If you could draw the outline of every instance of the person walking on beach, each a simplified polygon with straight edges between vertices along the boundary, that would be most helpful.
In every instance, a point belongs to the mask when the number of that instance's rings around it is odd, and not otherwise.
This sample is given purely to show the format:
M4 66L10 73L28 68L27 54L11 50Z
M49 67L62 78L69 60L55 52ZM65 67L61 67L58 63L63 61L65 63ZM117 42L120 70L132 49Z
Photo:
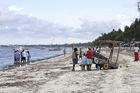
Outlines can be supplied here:
M94 54L94 50L90 50L92 49L90 47L89 50L87 52L87 70L90 71L91 70L92 62L92 55Z
M31 56L29 51L27 51L27 62L30 63L30 60Z
M72 71L75 71L75 64L79 63L78 62L78 52L77 54L78 49L76 48L74 48L74 50L72 54L73 67Z
M138 61L139 60L139 56L138 51L139 53L139 47L136 45L135 44L134 51L135 61Z

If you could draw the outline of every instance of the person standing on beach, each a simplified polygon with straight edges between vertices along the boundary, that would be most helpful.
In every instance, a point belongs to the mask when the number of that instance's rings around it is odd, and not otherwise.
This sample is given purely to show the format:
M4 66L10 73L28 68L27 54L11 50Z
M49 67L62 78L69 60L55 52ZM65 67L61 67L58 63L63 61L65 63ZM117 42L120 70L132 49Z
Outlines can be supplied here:
M72 50L74 50L75 46L73 44L72 46Z
M100 53L100 47L96 47L96 52Z
M27 51L27 62L30 63L30 60L31 56L29 51Z
M23 58L22 54L23 50L21 51L20 52L20 63L22 63Z
M14 63L16 63L16 49L14 52Z
M138 51L139 53L139 47L136 45L135 44L134 51L135 61L138 61L139 60L139 56Z
M75 71L75 64L79 63L78 62L78 52L77 54L78 49L76 48L74 48L74 50L72 54L73 67L72 71Z
M80 63L81 69L81 70L85 71L85 67L87 62L87 58L85 52L82 57L81 64Z
M92 55L94 54L94 50L90 50L92 49L90 47L89 50L87 52L87 70L90 71L91 70L92 62Z
M14 56L15 60L15 64L20 63L20 52L17 50L16 49Z
M64 53L64 57L66 54L66 49L64 49L63 51Z
M26 63L26 52L23 50L21 53L22 58L22 62L25 63Z
M105 47L106 52L106 54L108 50L108 46Z
M80 48L79 59L81 58L82 60L82 48Z
M93 56L93 54L95 53L94 46L91 51L92 51L92 56ZM94 63L94 57L93 57L92 58L92 63Z

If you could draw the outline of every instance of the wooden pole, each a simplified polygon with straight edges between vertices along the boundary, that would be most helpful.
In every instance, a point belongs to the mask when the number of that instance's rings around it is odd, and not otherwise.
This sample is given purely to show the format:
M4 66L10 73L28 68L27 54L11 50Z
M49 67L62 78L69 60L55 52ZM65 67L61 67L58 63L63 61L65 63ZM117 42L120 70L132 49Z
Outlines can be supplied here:
M112 46L109 58L110 60L110 62L112 62L112 58L114 49L114 44L112 44Z
M120 51L121 44L120 42L118 51L117 55L116 64L118 61L118 59Z

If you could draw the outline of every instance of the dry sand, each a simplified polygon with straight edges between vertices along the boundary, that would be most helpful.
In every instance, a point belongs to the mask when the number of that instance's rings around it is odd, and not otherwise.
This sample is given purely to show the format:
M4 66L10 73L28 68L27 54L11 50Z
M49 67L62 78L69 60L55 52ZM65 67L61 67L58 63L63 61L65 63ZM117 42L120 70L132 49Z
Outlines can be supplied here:
M140 61L138 62L133 62L134 58L132 53L129 53L125 51L121 51L121 53L119 59L120 66L119 69L105 70L96 70L94 65L92 68L92 71L80 71L80 66L78 65L76 66L76 70L75 72L71 72L72 66L71 54L67 54L65 57L63 56L46 60L40 63L30 65L12 69L0 71L0 93L140 93ZM108 53L104 52L101 53L107 55L108 57Z

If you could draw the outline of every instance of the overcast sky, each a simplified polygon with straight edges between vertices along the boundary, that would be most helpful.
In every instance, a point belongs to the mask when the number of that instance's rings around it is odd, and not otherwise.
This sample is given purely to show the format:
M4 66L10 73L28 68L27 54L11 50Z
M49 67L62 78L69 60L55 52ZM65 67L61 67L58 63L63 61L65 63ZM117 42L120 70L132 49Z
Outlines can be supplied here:
M0 44L4 45L5 44L57 44L87 42L92 41L103 33L106 33L112 31L112 29L116 29L121 28L122 30L125 25L129 25L140 15L137 10L137 1L139 0L0 0Z

